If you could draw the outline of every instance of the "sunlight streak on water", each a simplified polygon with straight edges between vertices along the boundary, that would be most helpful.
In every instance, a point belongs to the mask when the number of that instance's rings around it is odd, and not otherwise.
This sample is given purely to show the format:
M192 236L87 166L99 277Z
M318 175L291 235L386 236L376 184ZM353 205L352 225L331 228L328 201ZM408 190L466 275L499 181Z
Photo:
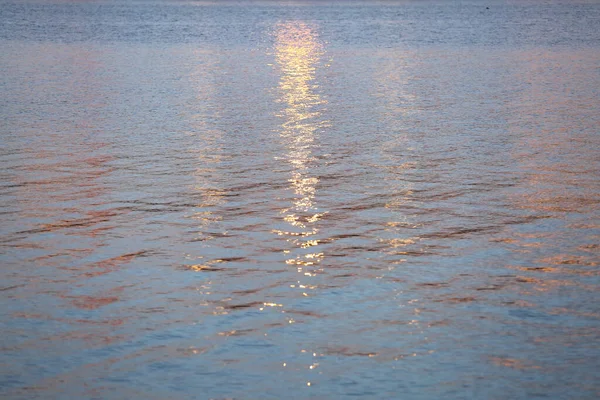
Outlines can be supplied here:
M284 121L282 125L280 135L287 150L285 160L290 164L292 177L288 180L295 195L291 207L280 210L285 219L291 226L291 230L287 232L278 231L278 234L288 236L288 241L296 246L295 250L286 252L290 258L285 261L288 265L297 267L298 272L309 277L318 271L318 263L325 255L319 252L318 240L311 238L319 232L316 224L326 212L319 209L315 201L315 197L319 180L311 170L311 165L318 162L312 150L319 147L319 131L327 125L322 117L321 108L326 102L322 100L316 91L318 85L315 81L315 71L323 54L323 49L314 30L303 22L290 22L277 26L275 33L276 39L275 54L281 73L280 85L281 97L280 101L286 105L282 117ZM299 288L307 288L302 279L298 284Z

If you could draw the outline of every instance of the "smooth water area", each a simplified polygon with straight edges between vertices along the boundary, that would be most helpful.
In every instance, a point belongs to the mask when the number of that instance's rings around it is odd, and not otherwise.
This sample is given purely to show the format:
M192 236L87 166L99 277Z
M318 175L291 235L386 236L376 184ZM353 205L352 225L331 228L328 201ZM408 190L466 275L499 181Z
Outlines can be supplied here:
M490 1L307 2L67 1L0 1L0 397L11 399L61 398L143 399L329 399L353 397L376 399L591 399L600 397L600 2Z

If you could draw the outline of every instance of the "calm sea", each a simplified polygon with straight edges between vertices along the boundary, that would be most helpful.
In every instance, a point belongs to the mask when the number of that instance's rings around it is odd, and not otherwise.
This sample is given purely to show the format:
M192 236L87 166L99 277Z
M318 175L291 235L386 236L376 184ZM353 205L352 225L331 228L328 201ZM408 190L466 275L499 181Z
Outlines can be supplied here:
M372 399L595 399L600 395L600 3L596 1L165 1L0 1L0 397L8 399L332 399L354 397Z

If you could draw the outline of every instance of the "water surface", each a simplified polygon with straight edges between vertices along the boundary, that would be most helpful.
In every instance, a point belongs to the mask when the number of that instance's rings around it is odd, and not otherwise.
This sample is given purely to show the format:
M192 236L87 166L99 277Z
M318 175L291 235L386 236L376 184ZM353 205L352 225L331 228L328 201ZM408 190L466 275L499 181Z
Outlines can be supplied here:
M600 397L600 311L598 306L600 234L600 4L593 2L276 2L187 2L167 1L101 1L0 2L1 229L0 316L0 395L13 399L52 398L382 398L590 399Z

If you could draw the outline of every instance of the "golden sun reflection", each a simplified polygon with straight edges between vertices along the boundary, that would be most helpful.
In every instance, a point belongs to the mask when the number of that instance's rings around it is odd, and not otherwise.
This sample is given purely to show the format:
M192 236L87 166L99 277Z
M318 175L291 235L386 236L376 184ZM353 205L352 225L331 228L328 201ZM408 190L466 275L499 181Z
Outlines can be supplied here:
M406 262L406 254L421 254L423 250L422 238L418 236L408 236L407 232L419 226L405 210L414 202L414 185L408 177L413 171L421 168L417 156L413 157L415 149L406 124L401 121L408 121L419 113L417 94L411 82L414 78L413 72L417 67L414 60L418 59L417 55L404 51L385 51L378 53L379 61L374 76L375 84L371 86L371 96L375 99L374 116L385 129L379 136L379 150L378 165L386 184L393 196L387 199L385 207L389 213L389 220L385 226L385 235L378 240L385 246L389 261L388 269L392 270L398 265Z
M290 258L285 263L298 267L298 272L308 276L313 276L318 264L325 255L321 252L311 252L307 254L306 249L319 245L319 241L310 237L318 233L316 225L323 215L315 204L315 198L319 179L313 175L311 168L316 160L313 153L318 146L318 131L328 124L322 117L321 107L327 102L316 92L318 86L315 80L315 73L324 51L315 30L305 23L294 21L278 25L275 30L275 55L281 76L279 84L280 94L280 101L284 106L281 116L283 120L280 131L280 136L287 150L283 158L291 169L289 183L294 196L290 206L280 211L284 220L292 227L287 231L276 231L277 234L288 237L288 241L297 246L294 252L284 251ZM310 271L303 270L310 267Z
M219 59L212 51L196 49L193 53L193 57L191 61L186 91L187 99L186 119L191 122L187 133L190 138L190 146L186 149L192 156L193 167L190 171L195 181L190 187L191 195L197 200L194 210L189 216L194 235L188 240L198 242L208 242L215 239L216 226L220 223L222 216L214 210L224 203L224 188L219 184L221 180L218 166L223 162L224 154L222 145L224 133L214 121L222 117L222 109L217 100L216 94L219 84L215 77L214 71L218 70ZM220 270L219 265L223 260L210 257L200 252L196 251L185 255L184 268L190 271L203 272ZM210 284L201 291L204 294L210 294ZM228 312L216 309L215 314L226 314Z
M202 196L193 217L198 223L198 236L197 240L201 241L213 239L211 235L207 233L208 227L221 220L220 216L214 213L213 208L223 202L223 190L215 184L218 169L217 168L223 157L223 151L221 147L223 132L208 121L221 116L220 108L214 105L214 98L217 84L214 80L213 72L217 67L212 54L198 50L194 52L195 63L190 72L190 86L193 91L194 99L190 102L189 119L194 122L188 135L197 137L197 147L190 149L197 158L195 176L196 182L192 190Z

